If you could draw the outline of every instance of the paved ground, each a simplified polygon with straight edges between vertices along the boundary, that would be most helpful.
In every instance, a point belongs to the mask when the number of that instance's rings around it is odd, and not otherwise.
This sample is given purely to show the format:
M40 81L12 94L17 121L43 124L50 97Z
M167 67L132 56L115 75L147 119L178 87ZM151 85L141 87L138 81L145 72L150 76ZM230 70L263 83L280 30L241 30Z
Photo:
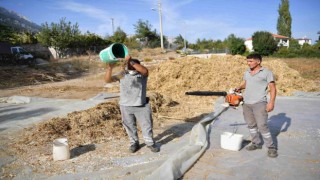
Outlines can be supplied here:
M269 123L274 140L278 145L279 158L269 158L266 154L267 150L265 147L261 150L257 150L253 152L249 152L243 148L239 151L224 150L220 146L220 135L224 132L235 132L244 135L244 139L250 140L247 128L242 116L242 109L230 109L221 115L215 123L211 125L210 140L210 146L207 150L194 166L184 175L183 179L289 179L301 179L320 180L320 113L319 108L320 102L320 98L281 97L277 97L276 107L274 111L269 114ZM244 141L245 146L249 141Z
M239 151L231 151L220 148L220 135L224 132L234 132L244 135L244 139L249 140L250 138L242 116L242 109L230 109L221 115L214 124L211 124L209 135L210 144L208 149L194 165L187 172L181 179L308 179L320 179L320 125L319 121L320 113L319 108L320 102L320 98L316 97L277 97L276 107L274 111L269 114L271 130L273 137L279 148L279 157L274 159L267 157L266 152L266 148L252 152L248 152L243 148ZM47 178L54 179L139 179L144 177L149 174L163 163L165 159L187 144L190 133L186 133L180 140L161 145L161 154L157 157L152 157L148 154L120 159L116 160L119 162L131 162L131 164L124 164L122 168L113 168L87 173L80 173L60 175L48 177L41 175L35 175L23 176L16 177L16 179L34 178L37 179ZM39 121L36 117L40 116L59 115L62 109L71 111L75 109L65 109L66 107L75 108L91 106L97 102L92 100L93 104L89 105L81 101L65 101L40 98L36 100L32 107L20 106L10 106L1 104L0 125L2 134L16 125L20 127ZM9 159L2 157L0 165ZM243 146L247 144L248 141L244 141ZM56 109L52 108L53 104Z
M195 123L184 122L175 124L173 123L172 127L167 129L167 131L163 131L157 135L161 148L161 152L157 153L153 153L147 147L142 147L137 153L122 157L115 157L108 160L96 153L92 152L92 156L97 156L95 165L94 162L85 162L79 163L79 157L75 157L68 160L69 164L73 161L76 165L73 173L59 173L49 176L32 171L31 167L25 166L15 172L14 179L100 179L138 179L149 174L155 169L179 147L185 146L188 142L188 136L186 135L173 141L169 140L172 133L176 128L180 129L188 129L190 130ZM17 96L0 99L0 139L10 140L21 129L31 126L36 123L56 117L66 116L66 114L74 111L78 111L90 108L110 98L118 97L117 93L102 93L88 100L57 99ZM0 146L0 167L15 161L17 157L13 157L5 153L6 146L1 141ZM86 170L94 167L87 167L87 169L83 171L83 164L87 164L93 166L102 166L97 168L98 170L91 171ZM95 151L105 148L103 146L98 144ZM0 180L3 176L2 172L0 172ZM102 165L98 163L102 161ZM185 132L189 135L188 131Z

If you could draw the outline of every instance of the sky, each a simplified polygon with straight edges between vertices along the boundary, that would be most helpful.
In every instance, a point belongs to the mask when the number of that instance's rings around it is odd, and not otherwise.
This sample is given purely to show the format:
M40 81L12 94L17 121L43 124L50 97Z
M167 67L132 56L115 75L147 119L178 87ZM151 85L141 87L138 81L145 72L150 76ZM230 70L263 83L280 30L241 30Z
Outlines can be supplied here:
M249 38L257 31L267 31L277 35L277 20L279 16L278 11L281 0L159 0L53 0L0 0L0 6L13 11L25 17L29 20L39 25L46 23L58 23L64 17L73 24L77 23L82 33L89 32L97 34L103 37L110 35L119 27L129 35L135 34L134 26L139 20L146 21L160 34L160 13L158 4L161 3L161 11L163 35L170 37L175 37L181 34L189 43L195 43L197 39L216 40L223 40L231 34L241 38ZM289 0L292 20L292 37L297 39L305 37L311 39L313 44L318 39L320 28L320 0Z

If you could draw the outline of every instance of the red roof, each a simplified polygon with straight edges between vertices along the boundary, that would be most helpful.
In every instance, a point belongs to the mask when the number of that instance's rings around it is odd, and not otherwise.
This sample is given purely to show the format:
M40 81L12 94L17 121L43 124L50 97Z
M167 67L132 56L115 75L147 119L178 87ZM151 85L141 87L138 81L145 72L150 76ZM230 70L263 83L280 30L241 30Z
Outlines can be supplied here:
M272 35L274 38L283 39L289 39L289 37L284 36L276 34L272 34Z
M272 34L273 37L279 39L289 39L289 37L284 36L276 34ZM247 38L246 40L252 40L252 36L251 38Z

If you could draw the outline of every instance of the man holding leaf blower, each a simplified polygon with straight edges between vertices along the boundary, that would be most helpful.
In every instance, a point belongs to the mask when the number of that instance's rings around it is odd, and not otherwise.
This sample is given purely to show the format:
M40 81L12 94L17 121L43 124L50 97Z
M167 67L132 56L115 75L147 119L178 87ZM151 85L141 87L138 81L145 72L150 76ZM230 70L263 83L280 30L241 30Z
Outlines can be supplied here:
M276 88L273 73L269 70L261 66L262 58L260 54L251 54L247 56L247 62L249 69L245 72L243 77L244 81L239 87L235 88L235 92L239 92L243 89L245 89L244 97L243 112L244 118L247 124L252 138L252 142L246 149L250 151L262 148L262 141L259 134L261 134L265 144L268 149L267 155L270 157L278 157L277 149L272 139L270 131L267 123L268 117L268 112L271 112L274 108L275 101L276 95ZM267 103L267 94L268 86L270 91L270 99Z

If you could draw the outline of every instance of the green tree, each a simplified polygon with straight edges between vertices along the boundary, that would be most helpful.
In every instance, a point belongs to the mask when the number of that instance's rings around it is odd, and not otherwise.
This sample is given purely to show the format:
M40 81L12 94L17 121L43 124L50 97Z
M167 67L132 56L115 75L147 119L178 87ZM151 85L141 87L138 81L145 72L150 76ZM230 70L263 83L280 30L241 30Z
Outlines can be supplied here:
M318 41L317 42L317 43L313 45L315 49L320 50L320 40Z
M76 48L80 47L85 50L89 50L94 52L98 52L98 50L100 50L102 46L105 47L112 43L110 42L112 41L102 39L101 37L93 33L87 32L85 34L76 36L74 39L74 42L71 43L74 44L74 48Z
M291 38L291 26L292 20L291 15L289 9L289 0L281 0L281 5L280 3L278 11L279 15L277 23L277 30L279 35L287 36L287 37Z
M50 47L52 43L51 41L51 37L53 34L53 33L50 26L49 26L47 22L46 21L43 25L42 23L42 28L40 32L36 35L36 37L39 43L40 43L45 46Z
M62 51L68 48L77 46L74 44L79 41L76 40L81 33L78 27L77 23L73 25L72 26L71 22L66 22L66 18L62 18L59 23L51 23L51 25L48 25L48 23L42 24L42 29L37 35L37 40L42 44L46 46L51 46L55 49L61 52Z
M110 40L113 42L124 43L126 41L127 35L120 27L118 27L113 36L110 37Z
M232 55L239 54L243 54L246 50L246 48L244 44L244 40L242 38L238 38L233 34L232 34L227 37L226 41L228 48L230 51Z
M297 50L301 49L301 46L298 41L292 38L293 39L290 39L289 43L290 41L289 48L291 50Z
M271 33L266 31L258 31L254 33L252 37L253 39L252 43L254 51L261 54L261 55L265 55L265 56L273 54L277 49L277 44L273 37Z
M140 43L137 41L137 37L135 36L131 36L133 37L127 38L126 39L124 43L128 48L133 49L140 49L141 47Z
M16 34L10 27L0 24L0 42L8 42L12 43L12 41L14 37L15 33Z
M217 40L213 42L213 48L220 50L227 48L227 44L226 41Z
M0 41L3 42L8 42L12 44L32 44L37 43L37 41L34 34L30 32L26 31L21 31L19 32L5 25L0 24Z
M14 33L13 36L12 40L12 44L33 44L37 43L37 41L35 37L32 33L28 32L22 32L20 33Z
M179 36L175 37L175 39L174 43L178 45L178 49L180 49L184 47L185 40L180 33ZM186 42L186 46L188 44L187 40Z
M140 41L144 42L145 46L153 48L156 47L160 47L161 42L160 41L160 37L161 36L157 35L156 30L151 30L153 25L149 24L149 21L142 21L140 18L137 23L137 24L134 25L135 33L136 31L136 37L141 40ZM165 43L165 40L164 41Z
M204 38L201 40L198 38L196 42L196 47L195 45L196 49L197 49L201 52L205 52L213 49L213 47L214 41L210 39L208 39L208 40Z
M218 51L226 49L228 47L226 41L217 40L215 41L211 39L202 39L202 40L198 38L196 41L196 43L194 44L189 43L188 46L190 48L195 50L199 50L200 52L213 51L211 50L217 51L218 49Z

